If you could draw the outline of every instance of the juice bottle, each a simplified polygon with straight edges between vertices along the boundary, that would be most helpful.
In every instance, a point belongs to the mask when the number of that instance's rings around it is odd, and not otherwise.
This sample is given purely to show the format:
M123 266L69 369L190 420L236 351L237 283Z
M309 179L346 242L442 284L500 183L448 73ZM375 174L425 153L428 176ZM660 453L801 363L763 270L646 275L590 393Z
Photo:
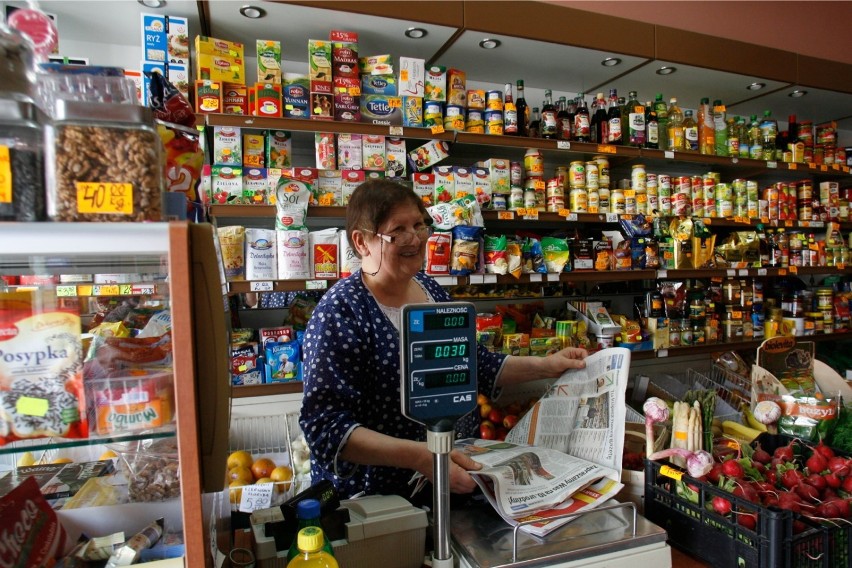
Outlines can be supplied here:
M506 83L504 87L504 135L516 136L519 134L518 117L517 107L515 105L512 94L512 87L511 83Z
M685 144L683 122L683 113L677 105L677 99L673 96L670 100L670 105L667 112L668 116L667 133L667 149L674 151L683 151L685 148Z
M603 144L606 143L608 126L606 102L603 93L597 93L594 105L594 110L591 121L591 131L592 141Z
M698 125L699 153L707 155L711 155L715 154L715 130L709 98L705 97L701 99L698 111Z
M579 100L574 122L574 132L575 140L582 142L591 142L590 125L590 117L583 93L579 93L578 98Z
M659 133L658 147L661 149L668 149L668 110L662 94L657 94L654 103L654 108L657 114Z
M645 119L645 111L644 107L638 100L636 91L630 91L627 105L628 127L628 140L630 145L636 147L644 147L646 134Z
M323 550L323 544L326 540L323 533L322 529L317 527L307 527L299 530L297 537L298 554L288 562L287 568L338 568L339 566L333 555L328 553Z
M721 100L714 100L713 107L714 139L714 144L715 154L719 156L728 156L727 134L726 113L726 107L722 104Z
M698 126L693 116L693 110L685 110L685 117L683 123L683 128L685 144L685 151L699 151L699 141Z
M610 89L609 106L607 115L608 119L607 144L620 145L622 142L622 137L623 127L621 117L621 110L618 103L617 89Z
M571 121L568 111L566 97L563 96L558 99L557 125L558 123L558 138L561 140L571 140Z
M309 527L321 528L321 505L319 501L315 499L304 499L297 504L296 509L296 514L298 522L298 529L300 533L302 529ZM299 539L298 533L288 551L287 560L289 561L300 554ZM321 549L333 557L333 549L330 543L327 539L323 538Z

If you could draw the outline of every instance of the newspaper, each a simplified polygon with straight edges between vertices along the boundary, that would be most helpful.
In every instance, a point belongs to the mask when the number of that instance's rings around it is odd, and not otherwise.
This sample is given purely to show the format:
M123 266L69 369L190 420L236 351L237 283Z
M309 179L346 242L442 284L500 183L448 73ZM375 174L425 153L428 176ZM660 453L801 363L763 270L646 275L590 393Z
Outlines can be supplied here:
M524 525L521 529L535 535L543 536L573 519L545 520L556 515L592 509L617 494L624 487L620 481L625 429L626 391L630 362L630 351L623 348L609 348L586 357L586 368L568 371L552 384L544 395L511 431L504 442L466 439L458 441L455 446L485 466L480 470L470 472L499 514L511 525L538 518L541 522Z

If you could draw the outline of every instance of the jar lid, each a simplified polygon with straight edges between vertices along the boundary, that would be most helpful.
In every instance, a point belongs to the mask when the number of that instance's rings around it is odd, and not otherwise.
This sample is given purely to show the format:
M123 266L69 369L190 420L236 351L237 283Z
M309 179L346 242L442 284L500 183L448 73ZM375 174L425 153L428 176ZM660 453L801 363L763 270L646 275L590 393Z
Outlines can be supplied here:
M152 109L137 105L74 101L58 99L55 103L53 118L57 121L62 121L79 119L98 122L147 123L153 125L154 117Z
M34 103L18 100L0 99L0 122L21 122L30 123L35 126L46 121L46 116Z

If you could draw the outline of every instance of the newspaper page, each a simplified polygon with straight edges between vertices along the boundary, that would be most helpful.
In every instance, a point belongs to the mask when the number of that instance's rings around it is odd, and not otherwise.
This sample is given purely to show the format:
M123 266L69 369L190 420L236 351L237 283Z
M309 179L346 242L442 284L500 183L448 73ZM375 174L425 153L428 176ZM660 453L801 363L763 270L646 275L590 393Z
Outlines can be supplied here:
M591 509L617 494L624 487L619 481L619 473L612 469L550 449L502 442L476 439L464 439L456 442L455 447L483 465L481 470L470 472L491 504L506 521L513 525L530 520L541 521L522 526L522 530L541 536L568 522L571 518L547 520L551 517Z
M626 391L630 367L631 353L629 349L616 347L601 350L590 355L585 359L586 366L582 369L573 369L568 371L552 384L544 395L511 430L506 438L506 442L553 449L620 472L624 442L626 409Z

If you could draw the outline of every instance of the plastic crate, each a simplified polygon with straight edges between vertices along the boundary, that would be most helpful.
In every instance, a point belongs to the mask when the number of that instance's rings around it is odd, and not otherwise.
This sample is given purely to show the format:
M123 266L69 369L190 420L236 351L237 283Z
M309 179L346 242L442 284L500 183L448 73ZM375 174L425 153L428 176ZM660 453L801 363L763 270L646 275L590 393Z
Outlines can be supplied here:
M852 548L852 531L848 525L826 526L795 515L790 511L765 507L737 497L726 491L690 477L678 469L665 464L646 460L644 507L644 516L667 531L670 543L717 568L809 568L826 567L849 568ZM710 504L716 495L731 501L733 511L757 515L755 531L738 524L735 518L723 516L714 512ZM699 501L695 503L680 495L677 490L678 478L697 490ZM793 534L793 520L801 520L807 528L798 534Z

